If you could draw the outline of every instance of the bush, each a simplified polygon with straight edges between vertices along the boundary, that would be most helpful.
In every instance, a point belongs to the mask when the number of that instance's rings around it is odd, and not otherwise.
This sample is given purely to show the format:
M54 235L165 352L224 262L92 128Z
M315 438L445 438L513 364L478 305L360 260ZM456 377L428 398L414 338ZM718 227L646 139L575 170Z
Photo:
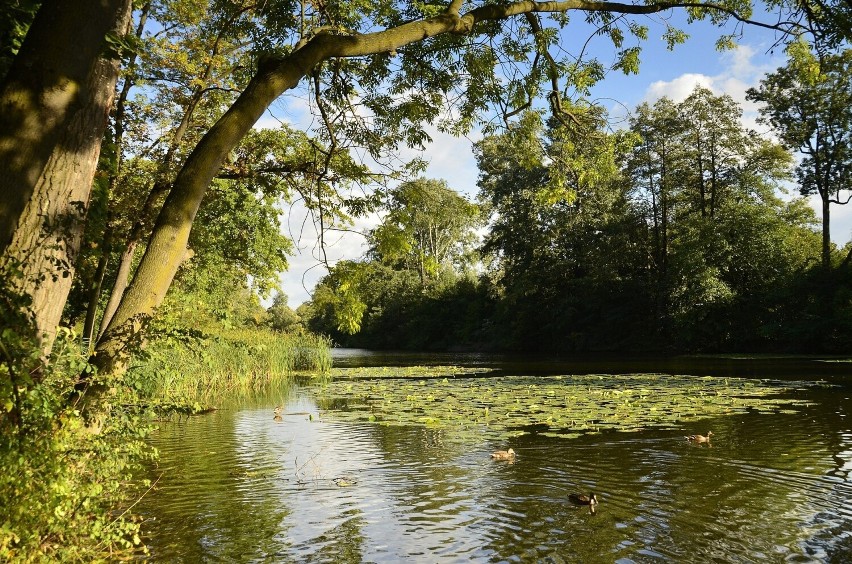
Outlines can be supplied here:
M133 482L132 473L145 458L152 458L155 453L144 441L150 429L143 414L129 412L117 403L104 406L98 432L94 431L69 401L79 375L89 369L85 357L76 345L74 334L61 330L46 364L41 362L38 343L8 329L2 333L3 362L0 371L4 384L0 420L0 532L0 561L91 561L129 558L142 549L139 537L139 521L127 512L132 495L145 483Z

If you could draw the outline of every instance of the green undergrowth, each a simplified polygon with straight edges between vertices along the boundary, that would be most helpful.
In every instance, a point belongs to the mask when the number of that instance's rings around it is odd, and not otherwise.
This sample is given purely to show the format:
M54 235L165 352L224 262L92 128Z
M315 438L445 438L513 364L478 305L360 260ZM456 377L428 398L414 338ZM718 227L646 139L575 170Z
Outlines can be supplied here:
M388 368L370 378L352 378L350 372L333 370L334 379L316 391L324 419L369 422L387 425L413 425L443 428L460 434L485 435L503 439L532 432L564 438L609 431L634 432L648 428L679 429L685 424L715 416L753 411L764 412L793 412L808 403L790 396L793 390L826 384L803 382L781 382L735 378L676 376L654 374L527 377L512 376L488 377L458 377L459 371L448 371L445 378L435 378L435 372L425 371L419 379L404 368L397 379L391 379L385 372L393 372Z
M171 404L184 402L216 405L222 398L254 394L270 387L289 381L296 375L321 376L331 369L330 343L326 338L313 335L284 334L260 328L251 328L209 333L186 330L174 330L159 333L138 357L131 369L131 381L142 397L155 402Z
M144 552L139 536L139 521L131 512L134 501L147 490L148 483L133 477L141 464L155 456L155 451L146 445L145 439L152 428L147 413L126 407L127 396L106 398L100 407L100 424L97 433L68 400L78 376L90 369L71 332L60 332L46 369L38 370L38 345L6 329L2 336L4 362L0 366L2 382L14 382L14 389L3 386L0 416L0 562L93 562L131 559Z

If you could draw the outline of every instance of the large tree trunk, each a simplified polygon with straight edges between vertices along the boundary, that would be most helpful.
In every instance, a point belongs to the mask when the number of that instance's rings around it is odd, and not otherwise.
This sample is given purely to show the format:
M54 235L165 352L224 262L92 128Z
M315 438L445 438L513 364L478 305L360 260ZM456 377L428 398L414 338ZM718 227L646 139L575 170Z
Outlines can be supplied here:
M0 90L0 255L0 270L8 276L8 290L32 298L30 307L39 334L46 335L45 348L49 347L69 292L93 179L118 75L118 61L102 58L107 32L125 33L130 18L131 0L90 0L75 2L45 0L19 53Z

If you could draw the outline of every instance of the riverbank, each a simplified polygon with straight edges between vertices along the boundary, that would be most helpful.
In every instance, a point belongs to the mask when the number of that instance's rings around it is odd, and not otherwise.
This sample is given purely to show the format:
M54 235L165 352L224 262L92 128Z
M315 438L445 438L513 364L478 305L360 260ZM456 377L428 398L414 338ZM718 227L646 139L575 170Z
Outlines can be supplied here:
M86 352L72 331L61 331L46 368L31 386L19 388L14 402L4 406L0 424L0 550L0 560L7 562L55 561L115 561L133 558L146 551L140 537L141 520L135 513L136 504L156 485L140 471L147 462L156 460L157 452L146 440L156 427L154 421L170 414L203 411L223 398L254 394L275 386L287 387L296 374L321 375L330 368L331 358L327 339L310 335L288 335L257 327L203 332L172 327L169 331L155 332L146 349L137 355L123 386L98 405L102 416L98 433L92 433L85 417L68 400L81 373L89 370ZM0 371L12 371L11 382L27 373L27 367L6 363ZM38 347L32 346L33 358L38 359Z

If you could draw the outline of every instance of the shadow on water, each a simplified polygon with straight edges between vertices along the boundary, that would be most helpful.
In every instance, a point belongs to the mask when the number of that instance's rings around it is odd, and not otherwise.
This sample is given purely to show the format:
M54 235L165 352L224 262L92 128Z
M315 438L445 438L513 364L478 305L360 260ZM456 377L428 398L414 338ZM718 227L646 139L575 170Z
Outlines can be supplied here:
M809 380L826 380L836 383L852 386L852 360L848 357L815 357L796 355L687 355L668 357L645 355L590 355L569 357L481 353L414 353L406 351L372 351L361 349L332 349L334 367L441 365L454 365L497 369L498 373L517 375L661 373L734 377Z
M395 562L540 561L563 562L852 561L852 389L802 390L811 404L796 413L748 413L705 420L679 431L651 430L640 433L608 433L565 440L530 433L506 444L455 438L441 429L330 422L321 418L310 389L295 391L287 400L283 422L274 422L270 400L162 426L154 441L162 457L153 477L163 474L157 489L140 502L152 556L156 561ZM568 504L567 493L594 491L601 501L596 511ZM491 461L489 452L511 445L518 454L514 464ZM715 432L711 446L688 444L683 434ZM431 357L437 365L460 362Z

